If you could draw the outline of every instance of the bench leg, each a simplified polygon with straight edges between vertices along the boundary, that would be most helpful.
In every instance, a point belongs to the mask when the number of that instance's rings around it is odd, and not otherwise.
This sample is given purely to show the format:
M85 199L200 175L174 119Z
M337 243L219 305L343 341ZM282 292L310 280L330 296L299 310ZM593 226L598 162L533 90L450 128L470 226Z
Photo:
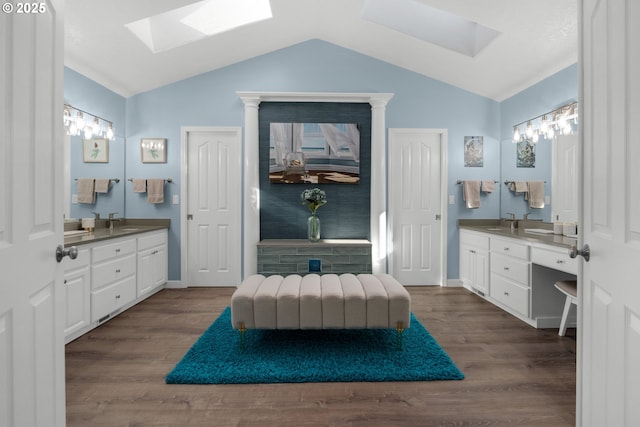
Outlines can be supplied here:
M398 345L400 350L404 349L403 348L403 337L404 325L402 321L398 321L397 323L396 330L398 338Z
M241 349L244 349L245 345L246 328L244 322L240 322L239 326L240 342Z

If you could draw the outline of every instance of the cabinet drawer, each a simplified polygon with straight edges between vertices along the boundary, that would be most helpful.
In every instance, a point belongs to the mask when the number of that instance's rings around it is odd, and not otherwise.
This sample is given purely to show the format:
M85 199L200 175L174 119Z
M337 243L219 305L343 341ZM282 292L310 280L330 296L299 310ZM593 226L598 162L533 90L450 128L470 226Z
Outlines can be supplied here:
M99 246L92 249L93 263L97 263L117 257L136 252L136 239L128 239L126 240L121 240L116 242Z
M491 297L521 314L529 318L529 294L530 290L506 279L496 274L491 274L491 289L490 293Z
M491 246L491 253L500 253L511 256L516 257L527 260L529 260L529 246L526 244L516 242L512 240L503 239L497 238L492 237L490 242Z
M95 290L99 289L115 281L120 280L128 276L135 276L136 270L136 257L134 253L125 257L119 258L96 265L92 266L92 289Z
M536 247L533 247L531 254L532 262L539 265L572 274L577 274L578 266L578 260L570 258L567 250L562 251L562 250L545 249Z
M90 262L90 258L89 249L78 249L78 254L76 259L74 260L69 257L64 257L61 263L64 271L66 272L76 270L88 266Z
M489 237L484 235L477 234L464 230L460 230L460 244L469 245L484 249L489 249Z
M519 283L524 286L529 286L529 274L530 262L519 259L498 254L493 254L491 258L491 269L492 273L496 273Z
M167 235L166 231L163 231L144 236L138 238L138 251L145 250L154 247L163 245L167 243Z
M92 322L100 319L106 315L114 312L135 299L136 291L136 283L135 276L132 276L102 289L92 292L91 301Z

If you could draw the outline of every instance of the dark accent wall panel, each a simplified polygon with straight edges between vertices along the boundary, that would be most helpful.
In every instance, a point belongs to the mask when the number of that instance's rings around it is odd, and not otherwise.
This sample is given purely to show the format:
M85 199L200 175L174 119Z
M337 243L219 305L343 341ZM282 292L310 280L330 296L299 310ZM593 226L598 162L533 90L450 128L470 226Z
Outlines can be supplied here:
M260 212L260 239L305 239L307 235L307 219L310 213L307 207L300 202L300 194L306 188L318 187L326 191L328 203L317 210L321 223L321 239L370 239L371 137L371 106L367 103L309 103L265 102L260 104L259 113L259 136ZM358 123L360 128L360 182L354 185L340 184L273 184L269 182L269 135L271 122L326 123Z

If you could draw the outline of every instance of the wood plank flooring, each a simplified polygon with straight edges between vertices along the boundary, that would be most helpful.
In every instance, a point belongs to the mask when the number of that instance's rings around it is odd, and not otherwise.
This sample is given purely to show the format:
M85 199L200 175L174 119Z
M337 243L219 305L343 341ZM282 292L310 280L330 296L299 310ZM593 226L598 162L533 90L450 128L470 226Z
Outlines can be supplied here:
M412 310L467 377L461 381L373 383L329 383L230 385L166 385L163 378L229 303L233 288L197 288L164 290L66 346L66 389L68 426L433 426L575 426L575 329L569 329L566 337L558 337L556 329L536 330L462 288L411 287Z

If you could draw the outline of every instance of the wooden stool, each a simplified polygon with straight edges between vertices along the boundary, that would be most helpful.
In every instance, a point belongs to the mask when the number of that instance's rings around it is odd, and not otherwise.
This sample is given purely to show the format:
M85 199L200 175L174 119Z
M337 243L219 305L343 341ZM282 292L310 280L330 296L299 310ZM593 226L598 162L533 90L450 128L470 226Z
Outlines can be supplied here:
M559 291L566 295L566 298L563 312L559 332L559 336L564 336L566 332L566 325L569 312L571 304L575 304L577 308L577 281L573 280L568 280L564 281L557 281L554 285Z

